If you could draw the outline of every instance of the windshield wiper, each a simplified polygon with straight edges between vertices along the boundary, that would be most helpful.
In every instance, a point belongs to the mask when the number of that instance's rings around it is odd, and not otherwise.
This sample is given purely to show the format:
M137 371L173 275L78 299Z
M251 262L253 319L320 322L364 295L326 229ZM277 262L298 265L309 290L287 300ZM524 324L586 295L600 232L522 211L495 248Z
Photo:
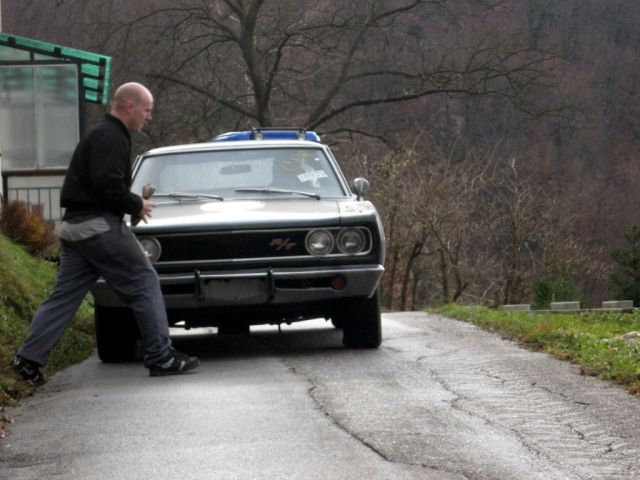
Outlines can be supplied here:
M267 187L263 187L261 188L241 188L233 190L236 192L249 192L264 193L287 194L296 194L305 196L315 198L319 200L321 199L320 195L315 193L302 191L283 189Z
M159 196L172 198L185 199L193 199L204 198L218 200L222 201L224 198L218 195L215 195L200 193L176 192L172 192L168 193L154 193L154 198Z

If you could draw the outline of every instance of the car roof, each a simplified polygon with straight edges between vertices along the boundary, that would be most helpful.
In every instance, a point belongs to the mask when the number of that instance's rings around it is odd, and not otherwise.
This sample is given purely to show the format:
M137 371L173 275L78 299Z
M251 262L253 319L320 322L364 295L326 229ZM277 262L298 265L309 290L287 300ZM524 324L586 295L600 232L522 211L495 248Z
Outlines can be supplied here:
M214 136L211 140L215 142L224 141L230 141L251 140L260 141L283 140L289 139L292 140L307 140L321 143L320 137L316 132L307 130L304 128L277 128L270 127L268 128L254 128L250 130L228 132Z
M243 140L239 141L231 141L211 142L188 144L175 145L155 148L144 153L145 156L150 155L160 155L176 153L182 153L223 150L239 149L243 150L283 148L296 148L325 149L326 145L313 141L303 140L270 140L266 141L252 140Z

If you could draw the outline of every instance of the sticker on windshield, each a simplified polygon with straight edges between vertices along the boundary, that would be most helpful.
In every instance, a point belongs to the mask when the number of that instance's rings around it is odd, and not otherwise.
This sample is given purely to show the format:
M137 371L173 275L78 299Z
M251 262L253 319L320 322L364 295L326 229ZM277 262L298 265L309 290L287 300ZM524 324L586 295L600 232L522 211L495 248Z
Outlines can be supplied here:
M300 182L311 182L315 185L317 184L317 180L323 178L328 178L328 175L322 170L312 170L296 175Z

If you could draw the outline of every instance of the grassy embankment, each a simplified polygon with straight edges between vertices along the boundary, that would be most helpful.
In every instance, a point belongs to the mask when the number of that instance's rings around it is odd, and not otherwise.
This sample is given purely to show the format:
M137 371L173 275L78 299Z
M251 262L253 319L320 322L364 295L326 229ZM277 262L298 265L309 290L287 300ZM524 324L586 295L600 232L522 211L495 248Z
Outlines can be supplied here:
M640 343L626 342L620 337L628 332L640 331L640 310L632 313L594 311L579 313L528 312L504 311L479 307L469 307L457 305L447 305L435 311L449 317L467 321L487 330L498 333L508 338L519 341L531 348L548 352L559 358L570 361L580 366L582 373L624 385L629 392L636 395L640 394Z
M26 334L32 317L39 305L44 301L54 285L56 274L56 264L32 257L21 247L12 242L4 236L0 234L0 437L2 433L3 418L2 413L4 406L15 404L22 397L32 393L33 387L16 377L10 366L10 362ZM58 370L84 359L91 353L93 346L93 308L86 299L74 320L58 345L51 353L47 367L44 369L45 375L50 376Z

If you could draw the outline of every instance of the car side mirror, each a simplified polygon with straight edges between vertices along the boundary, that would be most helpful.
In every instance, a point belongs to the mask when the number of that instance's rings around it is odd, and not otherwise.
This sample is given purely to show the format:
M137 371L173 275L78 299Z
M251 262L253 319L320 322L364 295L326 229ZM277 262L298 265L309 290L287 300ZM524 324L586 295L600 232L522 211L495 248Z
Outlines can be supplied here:
M356 193L358 200L361 200L364 195L369 189L370 185L367 179L363 178L356 178L353 182L352 186L352 190Z

